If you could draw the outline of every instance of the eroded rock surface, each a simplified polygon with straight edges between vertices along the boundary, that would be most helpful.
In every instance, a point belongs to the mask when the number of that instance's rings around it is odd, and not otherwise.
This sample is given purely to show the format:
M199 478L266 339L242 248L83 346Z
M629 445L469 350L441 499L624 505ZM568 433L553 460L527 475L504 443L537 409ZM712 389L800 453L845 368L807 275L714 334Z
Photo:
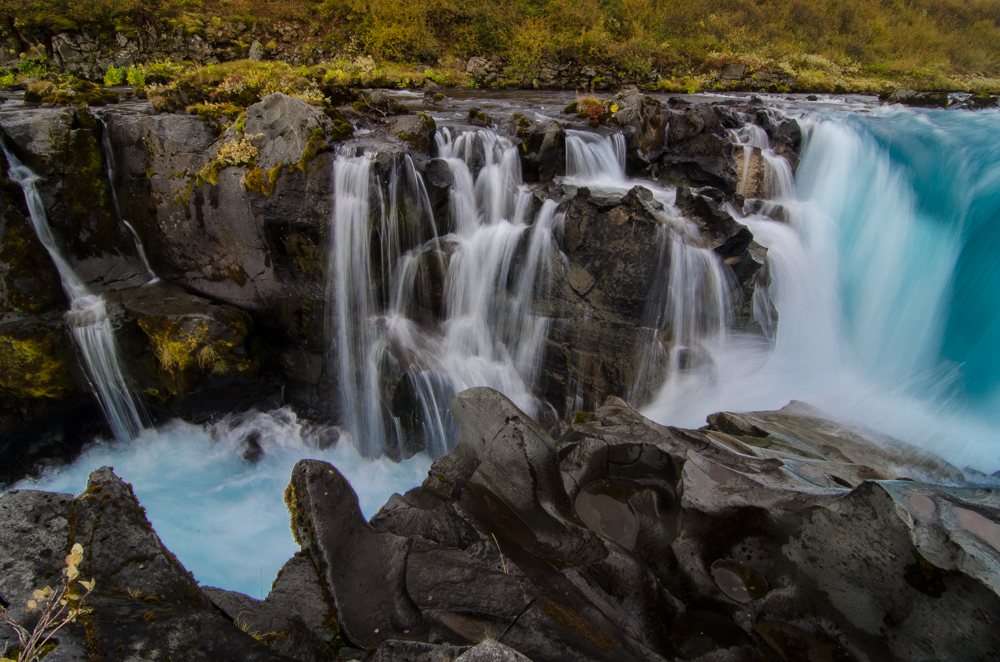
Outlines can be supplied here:
M696 431L657 426L614 398L555 440L500 394L485 388L461 392L452 406L464 434L454 452L436 462L424 486L392 499L370 523L396 551L376 575L382 579L405 569L405 588L393 582L386 604L415 604L420 618L390 625L374 616L364 636L419 639L454 645L472 644L485 633L534 660L609 659L788 660L809 659L874 660L988 660L1000 650L996 626L1000 571L1000 499L993 489L938 487L912 479L935 471L938 478L960 479L962 473L933 458L916 458L906 446L824 419L821 413L797 402L778 412L715 415L709 427ZM335 555L351 567L368 552L346 533L336 538L314 535L302 543L313 554ZM339 499L345 485L332 468L307 460L295 472L316 475L313 499ZM349 614L366 595L333 587L340 610Z

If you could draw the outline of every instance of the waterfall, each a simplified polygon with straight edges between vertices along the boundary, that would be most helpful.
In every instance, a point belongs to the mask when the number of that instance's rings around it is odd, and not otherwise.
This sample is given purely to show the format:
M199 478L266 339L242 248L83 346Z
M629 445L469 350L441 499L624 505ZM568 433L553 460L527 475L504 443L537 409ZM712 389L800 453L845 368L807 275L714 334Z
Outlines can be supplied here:
M633 404L638 407L648 404L663 415L667 409L676 410L688 406L688 395L696 384L711 383L717 378L719 361L730 339L732 318L731 303L732 293L737 285L731 271L721 261L714 251L686 244L675 231L666 226L659 228L660 254L657 279L647 301L633 389Z
M588 185L600 187L621 187L626 185L625 166L625 144L623 135L617 132L606 138L593 133L574 130L566 130L566 176L568 180L579 185Z
M5 139L0 136L0 143L9 164L9 176L23 188L33 229L55 264L60 275L62 285L70 305L65 317L82 354L89 379L115 439L122 441L134 439L143 429L143 408L141 402L129 387L121 367L110 319L107 314L103 297L90 292L61 253L50 228L41 197L36 186L38 176L18 160L8 147Z
M159 281L152 268L147 256L140 238L137 232L126 216L118 198L116 187L116 172L114 155L107 126L102 119L98 119L101 124L101 147L107 170L107 177L112 198L113 206L118 221L125 225L131 234L138 254L150 278L146 285L153 284Z
M560 219L553 201L544 203L529 226L533 197L522 184L517 147L488 129L453 135L446 127L437 136L439 152L453 173L448 214L452 232L439 237L424 183L408 156L394 162L387 183L373 175L373 156L337 157L334 170L335 201L330 272L335 334L334 351L340 393L352 394L341 401L341 422L362 454L372 457L385 453L403 457L413 443L437 458L455 445L459 431L450 415L450 401L458 391L475 386L490 386L503 392L529 414L538 414L541 403L532 393L549 320L533 311L532 300L547 291L555 245L552 234ZM373 290L385 293L383 302Z

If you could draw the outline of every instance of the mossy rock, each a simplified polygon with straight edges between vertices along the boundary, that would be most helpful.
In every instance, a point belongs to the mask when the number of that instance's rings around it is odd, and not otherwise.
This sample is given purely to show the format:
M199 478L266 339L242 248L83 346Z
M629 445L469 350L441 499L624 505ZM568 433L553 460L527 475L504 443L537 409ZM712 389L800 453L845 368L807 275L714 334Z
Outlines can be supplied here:
M230 103L200 103L187 106L187 112L192 115L196 115L210 126L214 134L218 136L245 113L245 109Z
M119 98L117 93L85 80L77 80L67 83L56 84L50 81L40 81L29 84L28 89L25 94L25 101L47 103L55 105L77 105L100 106L118 102Z
M78 391L74 378L74 357L71 338L61 317L51 319L33 318L0 324L0 395L18 398L62 398Z
M248 313L228 305L217 305L172 286L161 284L124 292L121 303L146 335L159 365L160 378L166 390L173 395L189 393L208 377L224 377L240 374L249 378L255 375L258 363L253 353L248 350L252 321Z
M436 129L436 123L430 116L424 113L417 115L406 115L395 118L389 122L388 127L391 134L410 144L414 151L420 153L429 153Z
M65 298L57 271L47 251L38 239L23 206L23 193L20 187L5 178L0 178L0 283L0 312L38 313L53 307L65 305ZM0 155L4 174L7 170L7 165Z

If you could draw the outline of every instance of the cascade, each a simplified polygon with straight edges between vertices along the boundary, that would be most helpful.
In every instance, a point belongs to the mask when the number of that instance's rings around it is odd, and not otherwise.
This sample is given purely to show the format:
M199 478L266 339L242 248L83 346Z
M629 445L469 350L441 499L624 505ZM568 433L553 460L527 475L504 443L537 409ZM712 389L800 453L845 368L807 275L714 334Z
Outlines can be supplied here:
M995 434L1000 396L994 377L982 379L987 368L1000 366L1000 355L986 339L1000 327L1000 307L989 265L997 263L995 218L1000 209L1000 189L995 157L982 137L997 129L997 115L895 109L873 117L834 111L800 117L805 133L800 166L792 180L758 128L740 130L740 143L760 148L771 173L771 197L758 212L741 219L768 250L769 294L780 317L774 329L762 314L763 306L754 306L758 319L774 339L774 349L745 335L728 334L714 347L711 373L689 373L685 381L669 376L642 411L658 422L691 427L701 425L708 414L721 410L744 411L780 408L793 399L804 400L846 420L866 425L940 454L959 465L991 468L1000 449Z
M107 126L102 119L98 118L101 125L101 144L102 154L105 160L109 186L116 217L131 233L137 252L150 278L147 284L153 284L159 281L152 268L145 251L139 235L125 214L118 197L116 185L116 173L114 155Z
M536 414L542 405L531 392L549 320L534 313L530 300L544 290L554 246L552 234L560 219L554 201L544 203L529 226L532 194L522 185L517 147L488 129L454 135L445 127L437 136L439 153L453 173L448 215L452 232L439 237L424 184L408 156L392 165L388 182L380 182L373 172L373 155L338 156L334 170L335 209L330 271L336 341L333 350L341 392L355 394L341 403L341 421L356 447L366 456L405 455L412 441L437 458L456 444L459 430L448 412L455 393L474 386L490 386L505 393L528 413ZM377 288L371 265L379 263ZM381 301L375 291L386 293Z
M626 186L625 166L625 156L626 152L624 135L616 132L605 138L593 133L574 130L566 130L566 176L568 180L579 185L588 185L600 187L615 187L620 188Z
M143 430L143 408L141 402L129 387L119 359L111 322L107 314L104 297L90 292L61 253L53 236L36 183L39 177L18 160L8 147L4 137L0 137L0 143L9 164L9 176L23 188L33 229L55 264L70 305L65 317L83 357L87 373L102 410L116 440L132 440Z

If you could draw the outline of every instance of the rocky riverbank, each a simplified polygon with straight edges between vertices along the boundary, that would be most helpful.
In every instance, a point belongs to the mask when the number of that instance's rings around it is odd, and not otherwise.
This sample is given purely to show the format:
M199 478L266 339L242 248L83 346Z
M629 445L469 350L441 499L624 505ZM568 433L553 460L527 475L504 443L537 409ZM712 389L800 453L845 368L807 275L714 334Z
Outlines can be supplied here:
M333 659L398 660L634 660L989 660L999 655L1000 502L994 489L934 486L935 482L963 484L963 472L872 432L837 424L800 402L776 412L713 415L700 431L657 426L614 397L554 438L499 393L481 388L461 393L451 407L463 433L456 450L436 462L423 485L391 500L367 523L350 485L331 464L305 459L296 466L285 494L293 535L303 550L288 561L265 600L198 585L156 537L128 485L107 468L94 472L80 497L19 490L0 496L0 597L16 617L31 624L24 605L32 590L50 582L68 548L79 541L86 551L79 572L97 580L90 614L67 628L49 659L291 659L306 662Z

